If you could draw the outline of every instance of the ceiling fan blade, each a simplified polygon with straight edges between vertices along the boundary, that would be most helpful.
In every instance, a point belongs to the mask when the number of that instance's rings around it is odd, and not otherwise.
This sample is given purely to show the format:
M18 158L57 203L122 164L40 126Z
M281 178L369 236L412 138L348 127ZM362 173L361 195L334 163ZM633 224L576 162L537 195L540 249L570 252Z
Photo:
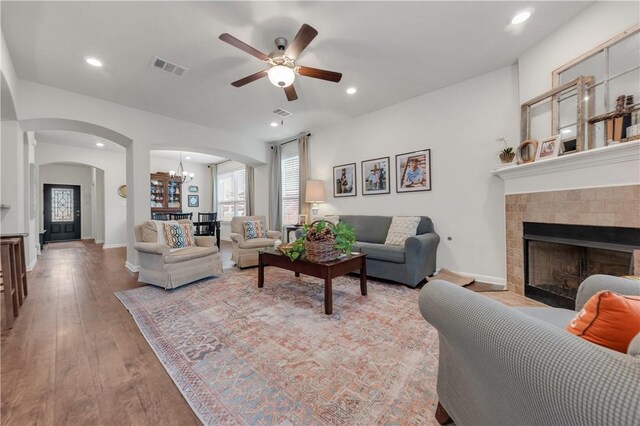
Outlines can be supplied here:
M293 85L291 85L289 86L284 88L284 91L287 97L288 101L294 101L298 99L298 97L295 89Z
M234 87L241 87L247 84L264 77L267 76L267 70L262 70L236 81L231 83Z
M314 28L307 24L303 24L292 42L285 51L285 56L295 60L300 54L317 35L318 31L314 29Z
M309 67L299 66L294 70L300 75L330 81L334 82L338 82L342 79L342 74L337 72L328 71Z
M268 56L260 51L245 43L241 41L227 33L224 33L219 36L219 39L247 53L263 61L268 61Z

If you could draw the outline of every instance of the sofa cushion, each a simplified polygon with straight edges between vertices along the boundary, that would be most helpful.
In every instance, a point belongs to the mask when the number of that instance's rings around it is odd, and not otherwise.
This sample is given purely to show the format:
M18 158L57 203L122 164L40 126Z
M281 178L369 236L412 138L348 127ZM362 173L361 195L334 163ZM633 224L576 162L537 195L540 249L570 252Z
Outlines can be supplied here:
M245 239L248 240L260 238L266 238L266 227L263 220L251 220L247 221L242 221L243 226L244 234Z
M410 237L416 235L417 228L421 219L420 217L402 216L394 216L390 225L385 242L386 245L404 245L405 240Z
M567 331L588 341L623 353L627 352L630 343L640 331L640 296L619 295L610 291L599 291L590 298L567 327Z
M212 255L218 252L218 248L215 246L211 247L190 247L179 249L174 251L169 254L165 255L164 262L168 264L178 263L190 260Z
M559 308L547 307L516 307L515 309L527 315L564 330L575 315L576 312L571 310Z
M267 238L255 238L253 239L241 241L238 245L239 248L244 249L257 248L261 248L273 246L275 240Z
M392 218L391 216L376 216L354 215L340 215L340 221L355 228L356 241L384 244Z
M367 257L370 259L386 261L396 263L405 263L405 253L404 246L399 246L362 242L357 242L354 247L354 250L368 255Z

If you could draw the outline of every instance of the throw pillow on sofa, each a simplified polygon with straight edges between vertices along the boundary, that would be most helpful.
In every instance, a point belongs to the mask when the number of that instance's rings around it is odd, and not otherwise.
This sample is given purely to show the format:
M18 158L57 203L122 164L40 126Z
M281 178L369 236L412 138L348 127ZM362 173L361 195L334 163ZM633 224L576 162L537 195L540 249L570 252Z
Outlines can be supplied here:
M242 222L244 230L244 234L245 240L260 238L266 238L266 226L262 220L255 220L251 221L246 221Z
M192 224L172 222L162 223L163 235L167 245L171 249L178 249L193 246L194 239L192 233Z
M404 245L405 240L410 237L417 235L417 229L421 219L420 217L398 216L394 216L392 219L385 242L388 245Z
M588 341L623 353L627 352L630 343L640 331L640 296L633 296L619 295L610 291L600 291L594 295L587 301L582 309L567 326L567 331Z

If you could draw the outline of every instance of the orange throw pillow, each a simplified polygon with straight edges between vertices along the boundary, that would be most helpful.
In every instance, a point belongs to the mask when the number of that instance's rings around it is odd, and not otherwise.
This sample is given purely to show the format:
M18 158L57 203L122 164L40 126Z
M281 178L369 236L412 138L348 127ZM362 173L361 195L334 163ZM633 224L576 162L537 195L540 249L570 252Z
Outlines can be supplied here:
M631 296L619 295L610 291L600 291L591 297L570 323L567 327L567 331L588 341L626 354L630 341L640 332L640 296Z

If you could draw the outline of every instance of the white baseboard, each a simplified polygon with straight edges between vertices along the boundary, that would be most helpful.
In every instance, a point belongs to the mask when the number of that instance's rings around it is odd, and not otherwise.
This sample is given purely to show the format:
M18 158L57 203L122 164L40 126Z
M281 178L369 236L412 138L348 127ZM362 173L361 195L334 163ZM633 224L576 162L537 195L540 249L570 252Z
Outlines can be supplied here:
M30 264L26 265L26 270L29 272L31 272L35 266L38 260L36 256L32 261Z
M126 247L128 245L125 243L119 243L115 244L103 244L103 249L107 249L116 248Z
M81 240L91 240L94 238L90 236L83 236L82 235Z
M504 278L485 275L466 272L458 271L451 271L458 274L471 277L474 277L477 281L490 284L498 285L506 287L506 279ZM439 273L439 268L438 271Z
M134 273L139 271L140 267L139 265L133 265L131 262L127 261L126 260L125 266L127 269Z
M95 243L98 244L104 244L104 240L95 240Z

